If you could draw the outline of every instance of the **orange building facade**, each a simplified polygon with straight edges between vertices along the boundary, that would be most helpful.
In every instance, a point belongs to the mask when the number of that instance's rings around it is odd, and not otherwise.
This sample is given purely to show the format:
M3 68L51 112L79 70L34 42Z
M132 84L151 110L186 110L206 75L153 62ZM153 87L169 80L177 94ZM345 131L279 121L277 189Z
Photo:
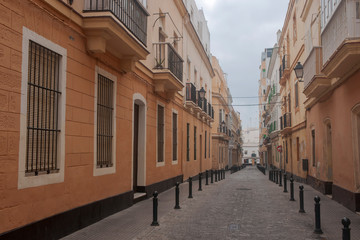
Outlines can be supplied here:
M211 129L214 113L211 103L212 78L214 74L208 54L193 24L183 1L148 1L147 6L132 0L107 5L108 1L79 1L41 0L16 1L0 2L2 16L0 26L1 37L0 42L0 160L2 167L0 174L0 237L17 238L28 234L38 239L58 238L132 205L142 197L150 197L154 191L161 192L188 178L212 168ZM206 92L203 99L198 92L203 88ZM45 225L48 231L43 231Z
M360 47L359 16L355 10L360 8L356 1L343 0L335 2L330 6L326 2L312 6L306 6L314 13L318 13L319 17L315 24L311 23L309 18L309 26L315 38L305 43L306 49L308 49L308 56L304 63L304 92L307 97L305 104L307 111L307 157L309 162L308 173L308 180L316 188L325 194L332 195L333 199L341 203L353 211L360 211L360 164L359 145L360 133L359 129L360 98L359 93L360 85L359 80L360 74L359 61L360 55L359 51ZM342 26L339 30L338 26Z

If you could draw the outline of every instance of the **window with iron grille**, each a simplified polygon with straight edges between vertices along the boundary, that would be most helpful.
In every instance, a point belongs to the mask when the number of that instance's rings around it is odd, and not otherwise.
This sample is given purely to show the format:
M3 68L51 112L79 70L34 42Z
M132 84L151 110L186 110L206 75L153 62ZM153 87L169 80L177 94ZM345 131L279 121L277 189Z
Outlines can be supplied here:
M190 161L190 125L191 124L187 123L187 161Z
M197 129L195 125L194 128L194 160L196 160L196 157L197 153L196 155L197 150L196 146L197 144L196 143L197 141L196 136L197 138L196 133L196 129Z
M27 100L27 128L26 151L26 164L25 169L26 175L38 175L43 173L48 174L59 171L58 160L58 145L60 129L58 124L59 110L59 99L61 94L59 86L60 60L62 56L47 48L30 40L29 45L28 73Z
M97 167L99 168L112 167L113 163L113 154L112 156L113 148L113 117L114 105L113 107L114 99L113 88L114 82L111 80L99 74L98 73L97 94L97 156Z
M158 105L158 114L157 119L158 117L157 132L157 145L158 157L157 162L161 163L164 162L164 107L160 105Z
M176 161L177 159L177 147L178 149L177 144L177 114L175 113L173 113L173 161Z

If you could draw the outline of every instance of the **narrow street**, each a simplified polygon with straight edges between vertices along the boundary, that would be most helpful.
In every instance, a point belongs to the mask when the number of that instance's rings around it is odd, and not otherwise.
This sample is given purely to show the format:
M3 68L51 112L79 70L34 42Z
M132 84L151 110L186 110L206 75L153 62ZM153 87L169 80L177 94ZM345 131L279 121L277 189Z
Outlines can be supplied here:
M298 213L299 208L298 193L298 183L295 184L295 202L289 202L289 193L283 193L283 188L268 180L268 176L263 174L254 167L247 167L239 172L227 175L225 180L206 186L203 179L203 191L199 192L197 180L193 185L193 199L187 199L188 183L181 184L180 210L174 210L174 188L159 195L159 227L151 227L152 215L152 199L141 202L126 210L111 216L97 223L72 234L64 239L145 239L289 239L290 235L292 239L341 239L341 218L346 216L351 219L351 233L352 239L360 239L360 217L322 194L305 185L305 214ZM314 226L314 202L312 198L318 194L321 198L321 216L323 235L313 234Z

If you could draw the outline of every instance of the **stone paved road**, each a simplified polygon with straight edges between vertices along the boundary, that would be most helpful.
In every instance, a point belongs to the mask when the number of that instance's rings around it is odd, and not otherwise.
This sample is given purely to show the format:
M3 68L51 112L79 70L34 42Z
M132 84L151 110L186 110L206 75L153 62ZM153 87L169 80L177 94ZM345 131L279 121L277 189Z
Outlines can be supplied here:
M269 181L267 176L265 176L254 167L248 167L232 175L227 174L226 179L205 187L203 182L203 191L197 192L198 183L194 181L193 190L194 199L187 199L188 183L181 184L180 210L174 210L174 188L159 195L159 227L151 227L152 215L152 199L140 202L132 207L109 217L99 222L70 235L64 239L88 240L93 239L121 240L126 239L148 240L155 239L257 239L285 239L304 240L317 239L336 240L341 239L341 226L340 221L343 216L349 217L352 221L352 239L359 239L360 229L360 217L335 202L309 187L305 185L305 214L298 213L299 206L298 197L298 184L295 184L295 197L297 201L289 202L289 194L283 193L282 188ZM314 195L320 195L322 199L322 221L324 234L319 236L313 233L314 226L313 199Z
M205 188L203 192L192 199L188 199L182 203L182 210L172 210L160 219L160 227L153 228L149 228L141 234L135 239L237 239L295 239L322 239L313 233L313 228L312 221L309 216L298 213L297 203L289 202L287 195L283 194L279 191L279 187L266 180L266 176L262 175L256 168L248 167L237 174L228 175L226 179L214 185Z

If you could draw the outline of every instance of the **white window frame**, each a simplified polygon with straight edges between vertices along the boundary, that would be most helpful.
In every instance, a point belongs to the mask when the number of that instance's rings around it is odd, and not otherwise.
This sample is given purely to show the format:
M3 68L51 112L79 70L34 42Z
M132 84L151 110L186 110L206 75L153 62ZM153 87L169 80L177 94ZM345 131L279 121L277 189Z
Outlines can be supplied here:
M112 174L116 173L116 101L117 77L103 69L97 66L95 68L95 76L94 99L94 149L93 172L93 176L100 176L105 175ZM109 79L114 82L113 89L113 97L114 95L113 104L114 108L113 113L113 126L112 133L113 131L112 148L112 157L113 163L111 167L103 168L98 168L97 165L97 157L96 159L97 153L97 94L98 80L98 76L99 74Z
M21 91L20 129L19 156L18 185L18 189L21 189L40 186L57 183L64 182L65 152L65 125L66 117L65 119L66 107L66 77L67 55L67 50L59 45L49 40L25 27L23 27L22 52L22 68ZM58 158L59 173L43 174L36 176L25 176L26 153L27 117L27 92L28 84L29 44L30 40L61 55L59 66L59 87L61 94L59 97L58 119L59 129L58 153L57 160Z
M172 129L172 135L171 139L172 143L172 165L176 165L178 164L179 154L179 143L178 145L179 141L179 120L178 122L179 117L178 115L178 111L174 109L172 109L172 117L171 115L172 126L171 131ZM173 115L175 113L177 117L177 154L176 152L177 159L175 160L173 160L173 126L174 128Z
M166 116L166 111L165 104L159 101L157 101L156 108L156 157L155 162L156 160L156 167L161 167L165 166L166 157L165 156L166 140L165 135L166 137L166 126L165 128L166 122L165 124ZM159 157L158 148L158 119L158 105L162 106L164 109L164 134L163 138L164 140L164 146L163 151L164 161L162 162L158 162L158 155Z

